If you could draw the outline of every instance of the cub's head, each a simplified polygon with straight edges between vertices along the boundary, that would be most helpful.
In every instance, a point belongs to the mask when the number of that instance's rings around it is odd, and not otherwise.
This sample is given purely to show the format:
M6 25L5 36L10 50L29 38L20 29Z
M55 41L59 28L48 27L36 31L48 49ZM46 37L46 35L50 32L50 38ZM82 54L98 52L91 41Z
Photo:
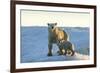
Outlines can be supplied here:
M58 23L48 23L48 29L52 31L53 31L57 24Z

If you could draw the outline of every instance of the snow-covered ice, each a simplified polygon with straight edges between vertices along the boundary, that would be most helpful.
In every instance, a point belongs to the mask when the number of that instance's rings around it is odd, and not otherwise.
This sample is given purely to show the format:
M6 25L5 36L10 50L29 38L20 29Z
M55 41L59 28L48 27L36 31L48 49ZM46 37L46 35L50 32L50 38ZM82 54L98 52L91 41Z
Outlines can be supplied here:
M21 57L21 63L34 62L41 62L56 61L61 61L76 60L82 60L89 59L89 49L90 51L89 44L89 28L85 27L84 28L74 27L62 27L66 32L67 33L68 33L70 38L69 38L72 43L74 44L76 53L75 54L74 56L69 56L59 55L57 54L58 48L54 43L53 47L53 51L52 49L53 54L54 55L49 57L47 56L48 50L48 28L46 27L34 27L30 26L32 27L21 27L21 54L20 59Z

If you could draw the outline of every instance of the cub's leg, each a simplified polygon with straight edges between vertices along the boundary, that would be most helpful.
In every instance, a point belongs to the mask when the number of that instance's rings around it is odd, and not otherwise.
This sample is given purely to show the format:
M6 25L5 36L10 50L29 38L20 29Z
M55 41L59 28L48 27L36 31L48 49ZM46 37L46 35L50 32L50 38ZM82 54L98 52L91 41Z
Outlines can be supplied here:
M63 50L62 52L63 47L60 45L58 45L59 49L60 50L56 52L60 55L63 55Z
M65 52L65 54L71 56L73 56L75 52L74 50L74 46L71 42L67 42L69 43L69 47L65 49L66 54Z
M75 52L71 49L67 49L65 55L72 56L73 56Z

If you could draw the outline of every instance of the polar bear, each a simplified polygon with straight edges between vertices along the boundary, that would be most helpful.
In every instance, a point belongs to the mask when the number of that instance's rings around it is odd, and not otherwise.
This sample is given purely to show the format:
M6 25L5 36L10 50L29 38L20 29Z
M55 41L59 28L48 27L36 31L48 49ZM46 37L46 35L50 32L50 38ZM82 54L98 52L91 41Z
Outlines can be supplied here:
M59 46L59 50L61 53L60 54L64 53L62 52L62 48L60 48L59 43L62 42L70 40L67 38L69 38L67 33L65 31L58 27L56 27L57 25L57 23L48 23L48 56L52 56L52 46L53 44L57 44L58 48Z
M60 53L62 52L63 55L72 56L73 56L75 52L74 51L74 44L73 44L69 41L63 41L65 42L60 42L58 46L59 46L59 49L60 47L62 51L59 51L57 52Z

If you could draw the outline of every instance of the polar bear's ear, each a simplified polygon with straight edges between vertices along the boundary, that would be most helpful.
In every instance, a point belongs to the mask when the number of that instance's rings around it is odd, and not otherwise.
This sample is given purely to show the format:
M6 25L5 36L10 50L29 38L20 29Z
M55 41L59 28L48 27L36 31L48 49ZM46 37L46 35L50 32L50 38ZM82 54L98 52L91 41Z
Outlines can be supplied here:
M48 27L50 25L48 22Z
M54 24L57 25L57 23Z

